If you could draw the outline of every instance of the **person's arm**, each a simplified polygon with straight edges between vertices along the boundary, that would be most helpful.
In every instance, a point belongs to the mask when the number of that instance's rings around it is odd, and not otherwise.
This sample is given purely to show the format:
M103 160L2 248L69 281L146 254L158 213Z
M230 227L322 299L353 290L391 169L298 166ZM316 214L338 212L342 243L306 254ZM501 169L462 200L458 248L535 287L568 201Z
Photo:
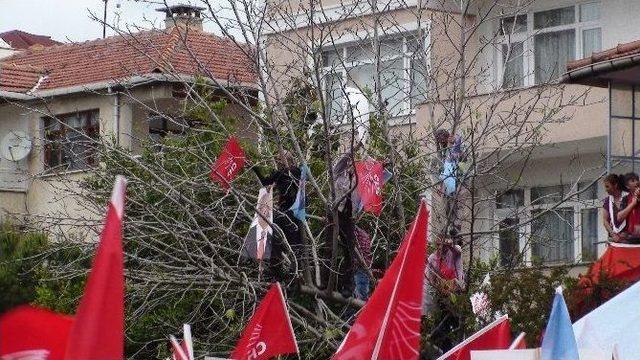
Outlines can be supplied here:
M637 204L637 199L635 196L631 196L632 198L631 200L626 207L622 210L618 212L616 218L618 222L620 222L626 219L629 214ZM628 198L630 195L627 195Z
M609 214L608 210L604 209L603 210L603 214L602 221L603 219L603 224L609 236L615 241L620 241L620 236L614 232L609 220Z

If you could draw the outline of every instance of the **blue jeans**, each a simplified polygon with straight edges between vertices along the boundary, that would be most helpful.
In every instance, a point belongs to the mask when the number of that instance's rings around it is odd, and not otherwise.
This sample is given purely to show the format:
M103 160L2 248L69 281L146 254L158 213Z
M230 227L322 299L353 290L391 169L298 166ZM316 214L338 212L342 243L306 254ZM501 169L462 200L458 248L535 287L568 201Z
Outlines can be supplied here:
M368 274L363 270L359 269L354 272L354 284L355 282L354 297L359 300L366 301L369 299L370 281Z

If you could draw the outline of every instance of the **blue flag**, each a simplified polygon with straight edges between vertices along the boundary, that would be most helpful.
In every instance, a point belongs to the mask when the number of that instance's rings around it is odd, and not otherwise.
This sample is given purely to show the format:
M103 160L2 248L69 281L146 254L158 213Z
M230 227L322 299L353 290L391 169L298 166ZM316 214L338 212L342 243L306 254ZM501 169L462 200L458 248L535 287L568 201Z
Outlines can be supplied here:
M309 171L308 166L304 164L300 166L300 180L298 186L298 191L296 195L296 198L290 209L295 217L301 221L306 221L306 193L305 191L307 175Z
M579 360L578 350L574 334L572 325L564 298L562 294L562 287L557 287L551 312L544 335L541 350L541 360Z

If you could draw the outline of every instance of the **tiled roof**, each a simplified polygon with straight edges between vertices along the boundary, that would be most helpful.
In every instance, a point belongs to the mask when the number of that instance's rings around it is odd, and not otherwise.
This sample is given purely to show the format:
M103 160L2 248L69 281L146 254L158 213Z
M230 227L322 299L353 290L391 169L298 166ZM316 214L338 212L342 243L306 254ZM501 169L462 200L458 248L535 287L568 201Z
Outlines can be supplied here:
M109 37L104 39L71 44L65 44L39 49L30 49L4 59L0 60L0 67L5 68L9 65L37 69L48 76L39 86L37 90L45 90L87 85L103 82L115 82L138 75L142 76L154 73L188 76L202 75L234 83L255 83L256 76L248 56L251 47L240 47L230 40L197 30L176 27L166 31L155 30ZM4 84L18 84L31 89L36 83L26 87L24 73L0 72L0 90L11 91Z
M38 69L30 66L23 66L11 64L3 65L0 65L0 90L15 92L25 93L33 89L46 74L42 69Z
M640 54L640 40L627 43L620 44L614 48L595 53L591 56L583 59L572 61L567 64L567 71L571 71L576 69L595 64L600 62L613 60L627 56L636 54Z
M48 36L32 34L23 31L17 30L13 30L1 33L0 34L0 39L1 39L15 49L21 49L19 50L27 49L34 45L51 46L60 44L60 42L53 40Z

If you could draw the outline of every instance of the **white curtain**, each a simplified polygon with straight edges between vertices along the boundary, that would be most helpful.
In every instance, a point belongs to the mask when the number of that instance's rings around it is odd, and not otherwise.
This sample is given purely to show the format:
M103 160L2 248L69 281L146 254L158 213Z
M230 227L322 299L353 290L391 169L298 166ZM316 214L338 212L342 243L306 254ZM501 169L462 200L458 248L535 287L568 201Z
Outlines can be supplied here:
M566 72L566 66L567 62L575 59L575 29L539 34L534 37L535 61L535 80L536 84L546 83L554 80Z

